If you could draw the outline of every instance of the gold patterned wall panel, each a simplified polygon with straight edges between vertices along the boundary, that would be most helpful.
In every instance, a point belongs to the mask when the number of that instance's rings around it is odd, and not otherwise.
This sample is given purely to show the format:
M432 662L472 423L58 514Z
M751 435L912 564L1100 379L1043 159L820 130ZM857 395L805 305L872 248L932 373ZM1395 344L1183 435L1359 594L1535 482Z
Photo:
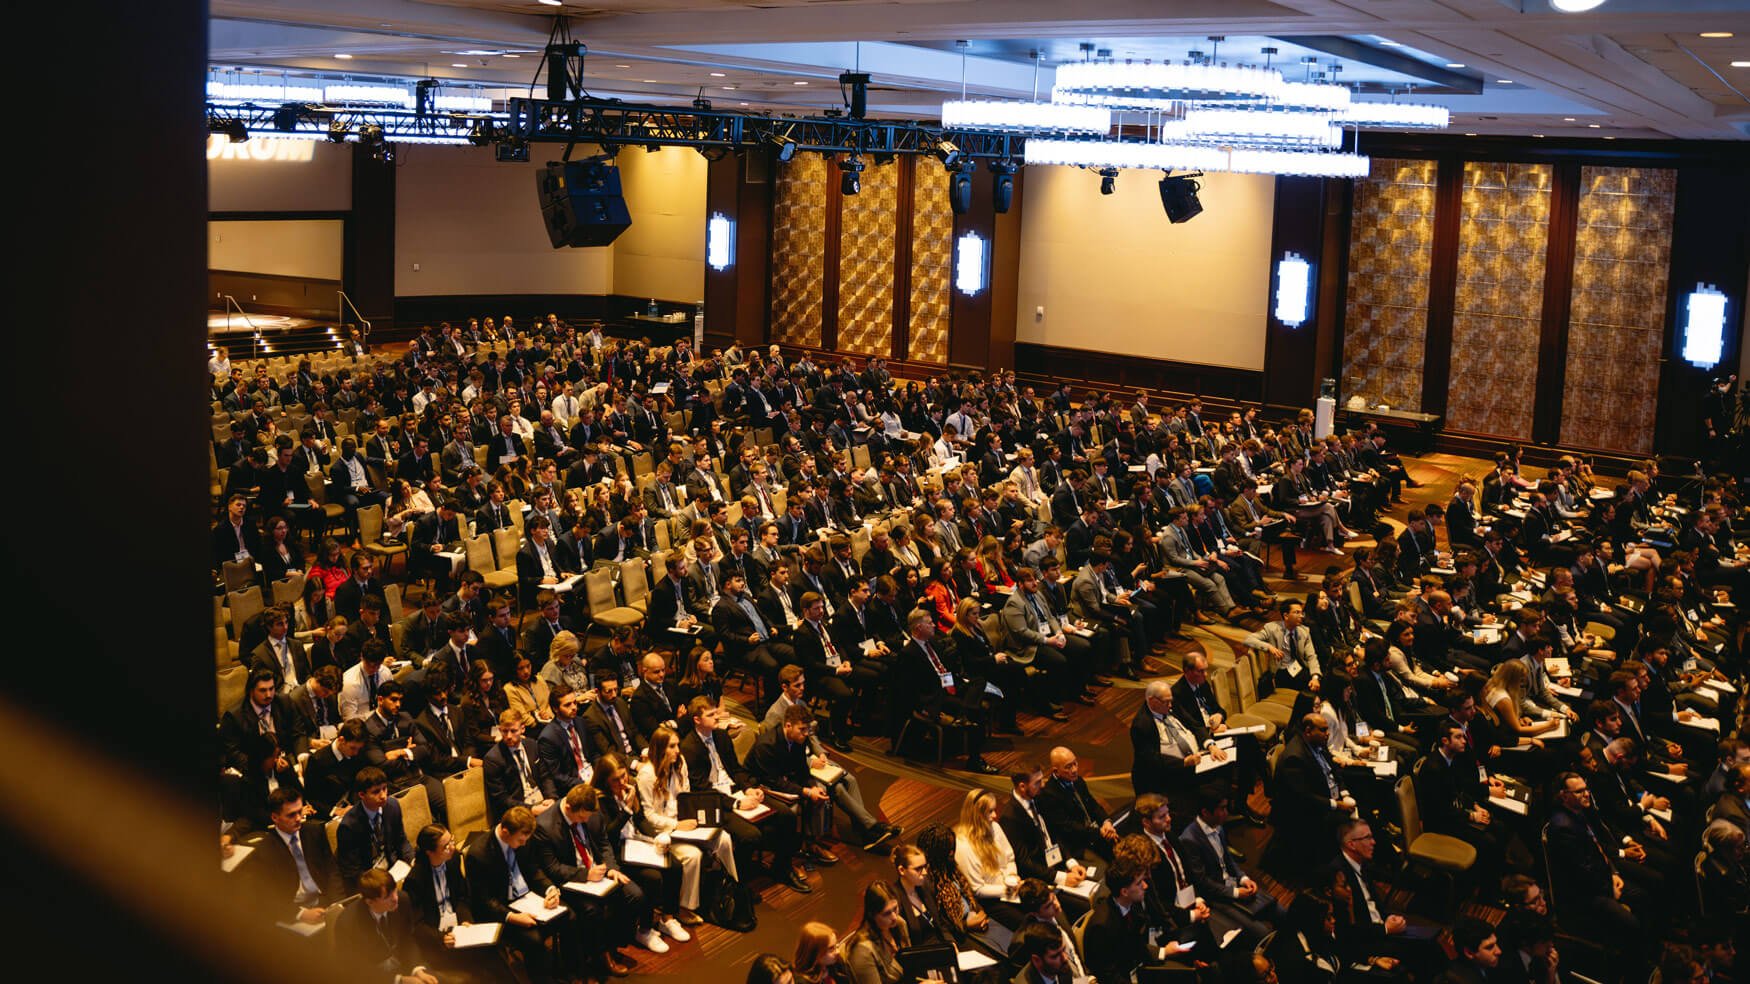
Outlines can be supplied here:
M913 184L910 309L908 357L912 360L938 364L947 363L952 281L953 217L948 202L948 183L946 169L920 159L915 167Z
M1449 428L1522 440L1530 439L1536 386L1553 168L1542 164L1467 162L1464 171L1447 417Z
M823 304L826 209L826 162L821 156L809 154L776 167L772 224L771 287L771 339L779 343L817 347L821 345Z
M860 194L842 197L840 217L840 239L837 349L844 352L886 356L891 354L894 305L895 253L897 231L899 164L877 165L870 163L862 174Z
M1346 308L1342 394L1346 398L1360 394L1370 406L1385 403L1397 409L1421 410L1421 402L1430 272L1433 248L1437 164L1433 161L1375 159L1369 177L1355 181Z
M1580 176L1574 264L1560 439L1563 444L1644 454L1652 452L1669 269L1676 171L1668 169L1582 167Z

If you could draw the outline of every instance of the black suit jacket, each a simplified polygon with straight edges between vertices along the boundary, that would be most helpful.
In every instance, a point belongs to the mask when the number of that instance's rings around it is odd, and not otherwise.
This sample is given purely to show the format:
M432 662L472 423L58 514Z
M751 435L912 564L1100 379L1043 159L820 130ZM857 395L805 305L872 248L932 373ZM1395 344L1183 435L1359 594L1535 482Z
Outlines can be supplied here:
M1193 769L1184 765L1182 754L1162 751L1160 737L1153 714L1145 702L1133 719L1129 731L1133 755L1132 781L1137 794L1147 792L1168 793L1184 791L1194 780L1195 774ZM1202 751L1200 745L1195 751Z
M442 778L458 774L467 767L467 750L464 732L458 708L449 708L446 714L448 734L432 707L428 706L413 722L412 728L415 747L415 756L427 775Z
M676 725L676 714L682 709L677 685L665 679L663 685L655 686L647 681L641 683L638 688L626 702L631 714L632 727L647 738L662 724Z
M1022 808L1014 795L1001 799L997 813L997 820L1008 839L1014 852L1018 872L1022 878L1037 878L1049 884L1053 882L1055 869L1046 863L1046 836L1031 815ZM1060 850L1065 850L1063 843L1056 843ZM1039 812L1040 821L1044 820L1043 813ZM1065 860L1070 856L1065 852Z
M359 876L372 867L377 853L365 809L356 806L342 817L337 834L336 863L347 891L356 891ZM384 854L392 862L398 860L412 862L414 854L413 846L406 838L400 804L391 796L380 813L380 824Z
M1131 973L1148 961L1147 934L1147 921L1142 904L1132 907L1128 915L1121 913L1116 901L1108 896L1094 905L1084 930L1084 965L1100 981L1129 981Z
M484 786L486 790L489 819L494 823L509 807L526 804L522 794L524 779L503 742L494 744L482 757ZM541 790L544 798L555 798L559 795L555 783L542 764L537 750L525 737L522 744L530 769L532 782Z
M800 795L802 788L821 785L811 774L808 762L808 746L807 741L791 746L784 736L782 728L771 728L762 733L750 750L746 765L749 772L762 787L793 796Z
M1455 835L1469 827L1467 813L1476 806L1476 774L1474 769L1466 773L1464 760L1456 759L1450 765L1440 753L1436 752L1424 758L1416 769L1415 788L1419 811L1425 828L1432 832Z
M709 791L710 757L703 743L705 739L695 730L683 739L680 746L680 753L687 766L692 791ZM709 740L713 741L724 770L729 775L734 789L738 791L759 785L753 776L741 763L726 732L720 729L714 730Z
M414 918L416 936L425 947L442 946L441 935L438 931L440 920L440 905L430 864L423 854L419 854L401 887L406 904L402 906ZM443 866L449 902L458 923L472 923L473 915L469 885L463 873L460 858L453 858Z
M245 860L243 869L254 889L254 897L284 902L283 921L294 921L299 910L290 900L299 890L299 879L293 855L277 830L269 830L257 845L254 854ZM320 894L313 906L327 906L342 897L341 883L323 824L313 818L304 823L299 836L307 866Z
M638 730L626 698L622 695L616 698L613 706L619 721L617 728L599 699L591 703L580 716L593 756L600 756L610 751L626 753L626 743L630 744L633 757L648 744L648 736Z
M1594 818L1559 806L1552 811L1546 830L1552 888L1558 898L1611 898L1614 891L1612 881L1615 867L1608 853L1616 848L1609 842L1610 832Z
M587 880L587 870L578 852L569 826L560 807L556 806L537 817L535 834L529 840L528 848L544 876L554 884ZM585 839L591 862L616 870L618 864L603 816L598 810L584 823Z
M259 731L259 716L246 696L243 701L229 710L220 720L219 733L223 761L227 766L246 773L250 771L245 761L244 749ZM276 694L270 706L269 715L282 751L290 757L309 750L310 728L304 716L299 714L287 698Z
M1053 775L1048 775L1036 801L1054 838L1078 854L1086 852L1090 846L1101 840L1100 827L1108 818L1107 812L1091 794L1085 781L1079 777L1071 784L1066 785Z
M502 922L510 912L509 903L510 869L497 836L495 820L495 826L473 842L466 850L465 866L468 874L469 901L475 917L482 922ZM533 850L531 841L515 852L518 868L530 891L543 896L553 884L540 867Z
M552 778L557 795L561 796L583 782L576 759L576 751L570 746L565 727L556 717L540 730L537 745L538 755L547 774ZM592 762L597 754L592 749L591 737L586 732L581 715L573 721L573 730L586 764Z
M239 549L237 533L226 517L214 527L211 535L213 560L215 570L219 569L223 563L233 561ZM264 555L260 534L253 520L246 516L242 526L242 540L251 557L259 559Z
M1212 685L1206 681L1201 687L1193 688L1185 678L1181 677L1172 687L1174 704L1172 713L1198 736L1200 741L1209 737L1209 730L1204 724L1199 708L1208 715L1221 714L1226 719L1226 711L1215 694Z

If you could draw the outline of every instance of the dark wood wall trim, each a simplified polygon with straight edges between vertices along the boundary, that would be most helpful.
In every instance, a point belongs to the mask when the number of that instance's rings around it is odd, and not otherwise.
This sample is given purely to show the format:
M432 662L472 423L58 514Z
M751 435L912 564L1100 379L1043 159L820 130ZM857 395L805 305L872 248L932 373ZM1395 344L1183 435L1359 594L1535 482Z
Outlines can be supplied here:
M896 221L894 247L894 273L891 340L889 356L894 359L907 359L909 350L909 327L911 316L912 259L914 230L913 221L914 207L916 156L907 155L897 160Z
M1319 324L1324 274L1325 179L1310 177L1278 177L1275 184L1272 241L1267 266L1264 394L1272 402L1310 407L1317 396L1318 382L1326 369L1318 361ZM1291 251L1313 265L1309 319L1294 327L1277 320L1275 300L1277 290L1276 265Z
M1453 323L1456 300L1458 256L1463 187L1463 160L1447 155L1437 162L1436 206L1424 354L1422 412L1445 416L1451 375Z
M1580 166L1575 160L1556 163L1553 170L1538 356L1536 392L1532 426L1532 439L1535 444L1552 445L1558 442L1565 386L1568 324L1571 310L1571 292L1573 283Z
M730 340L739 339L745 344L765 344L770 315L769 282L771 212L772 208L771 151L760 151L728 156L708 163L706 216L721 213L734 223L734 252L731 265L723 271L705 267L706 337L719 339L718 347L726 347Z
M1746 272L1750 267L1750 182L1744 181L1750 165L1719 161L1680 170L1674 207L1672 245L1655 446L1666 453L1697 455L1701 452L1700 399L1713 375L1735 371L1746 339L1743 334L1746 304ZM1711 284L1728 296L1726 339L1720 365L1711 371L1695 367L1681 357L1681 331L1686 320L1685 297L1700 284Z
M1015 345L1015 372L1043 380L1067 380L1094 387L1160 390L1249 404L1262 403L1265 375L1263 371L1196 364L1018 341Z
M1343 361L1343 340L1346 317L1347 263L1353 204L1353 181L1328 179L1325 183L1323 239L1317 273L1317 328L1316 360L1321 369L1320 376L1341 380Z
M1011 207L1007 213L993 214L989 320L984 330L987 338L986 366L1008 368L1014 367L1019 283L1020 237L1023 214L1025 171L1024 167L1015 174Z

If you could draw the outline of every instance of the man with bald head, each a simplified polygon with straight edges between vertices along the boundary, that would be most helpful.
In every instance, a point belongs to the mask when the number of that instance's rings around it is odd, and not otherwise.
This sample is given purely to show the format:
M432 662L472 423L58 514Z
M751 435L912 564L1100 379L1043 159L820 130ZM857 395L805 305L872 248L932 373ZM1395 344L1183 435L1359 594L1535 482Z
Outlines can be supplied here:
M1112 846L1119 837L1104 807L1093 797L1080 773L1080 764L1076 753L1068 747L1058 745L1049 752L1049 772L1036 798L1036 803L1054 840L1064 845L1070 856L1084 856L1090 853L1109 860Z

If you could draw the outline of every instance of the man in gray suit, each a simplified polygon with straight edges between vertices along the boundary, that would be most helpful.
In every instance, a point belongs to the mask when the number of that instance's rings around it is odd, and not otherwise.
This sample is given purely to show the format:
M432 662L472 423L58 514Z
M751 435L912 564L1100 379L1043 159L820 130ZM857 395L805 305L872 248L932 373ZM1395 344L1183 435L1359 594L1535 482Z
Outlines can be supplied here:
M1130 662L1118 671L1123 675L1135 680L1143 659L1150 650L1145 620L1125 596L1112 590L1105 580L1112 560L1111 555L1103 550L1090 552L1087 563L1078 571L1070 586L1070 606L1073 613L1085 621L1113 626L1114 630L1126 633L1130 641Z
M1282 606L1283 620L1269 622L1243 640L1244 645L1267 652L1272 658L1277 686L1300 691L1307 690L1311 680L1321 676L1321 669L1310 631L1303 625L1304 603L1298 600L1290 600Z
M1014 653L1019 661L1038 667L1044 676L1050 693L1083 693L1091 666L1092 646L1085 637L1069 632L1053 611L1050 603L1040 591L1038 571L1031 567L1020 567L1015 571L1016 587L999 613L1004 635L1003 648ZM1048 706L1058 701L1047 701Z
M1182 508L1176 507L1169 512L1169 524L1162 538L1168 562L1175 568L1182 570L1204 609L1213 608L1230 619L1237 607L1229 592L1225 579L1210 561L1197 554L1186 530L1188 515ZM1212 621L1203 610L1196 612L1198 624L1208 624Z
M871 813L865 803L855 775L832 761L812 730L804 741L809 764L817 778L831 776L830 782L822 779L832 799L857 827L846 840L857 843L866 851L876 851L880 846L903 832L902 828L881 821ZM781 730L790 706L807 706L805 673L802 667L788 663L779 670L780 693L770 706L761 723L763 731ZM824 829L808 832L817 838L826 834ZM825 811L817 813L822 822L829 819Z

